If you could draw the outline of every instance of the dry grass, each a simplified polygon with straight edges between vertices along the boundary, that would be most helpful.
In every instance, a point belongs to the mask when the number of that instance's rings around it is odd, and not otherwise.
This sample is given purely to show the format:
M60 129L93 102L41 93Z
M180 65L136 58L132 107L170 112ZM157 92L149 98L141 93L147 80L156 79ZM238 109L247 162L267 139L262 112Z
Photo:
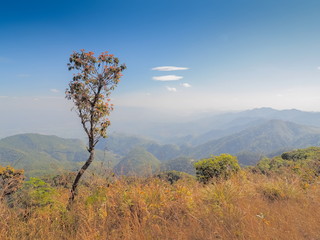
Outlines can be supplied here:
M25 209L16 207L10 208L4 203L0 203L0 239L47 239L83 239L90 240L97 239L114 240L122 239L139 240L170 239L174 240L185 239L199 240L208 239L281 239L285 240L320 239L320 185L316 182L305 187L299 179L294 177L287 178L276 176L271 177L245 172L240 174L229 180L213 184L203 185L191 180L178 182L172 185L159 179L138 179L127 182L123 179L116 180L110 185L101 180L95 180L90 187L81 186L78 197L71 211L65 210L69 192L63 188L58 188L54 197L54 203L50 205Z

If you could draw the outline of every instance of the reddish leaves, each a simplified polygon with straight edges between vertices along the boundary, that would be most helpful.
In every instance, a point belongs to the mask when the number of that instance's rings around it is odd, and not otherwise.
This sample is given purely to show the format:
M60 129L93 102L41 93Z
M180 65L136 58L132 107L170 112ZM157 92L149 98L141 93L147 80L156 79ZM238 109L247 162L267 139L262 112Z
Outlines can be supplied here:
M102 53L97 57L94 56L94 52L86 52L83 48L78 52L74 52L70 57L68 66L69 70L73 70L76 71L71 82L69 83L69 87L66 92L66 98L73 101L77 108L77 112L81 120L83 126L89 138L94 139L94 144L98 141L100 137L106 137L106 130L110 123L109 119L107 117L113 109L113 104L109 104L110 98L106 99L116 87L119 82L122 75L121 72L127 67L124 65L119 65L119 60L112 54L108 54L108 51Z

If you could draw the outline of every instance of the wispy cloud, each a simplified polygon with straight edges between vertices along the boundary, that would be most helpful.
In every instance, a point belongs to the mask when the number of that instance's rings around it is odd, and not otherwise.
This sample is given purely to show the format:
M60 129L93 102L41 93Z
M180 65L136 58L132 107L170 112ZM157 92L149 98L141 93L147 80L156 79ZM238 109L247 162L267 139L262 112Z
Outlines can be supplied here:
M171 92L177 92L177 89L173 87L168 87L167 85L166 89Z
M159 71L171 71L184 70L188 70L189 68L184 67L168 66L162 66L158 67L152 68L152 70Z
M50 89L50 91L54 93L58 93L59 91L59 90L52 88L54 89Z
M190 88L192 86L188 83L183 83L180 85L186 88Z
M320 70L320 66L318 66L317 69Z
M166 75L162 76L155 76L154 75L153 80L160 81L175 81L179 80L183 78L182 76L172 75Z

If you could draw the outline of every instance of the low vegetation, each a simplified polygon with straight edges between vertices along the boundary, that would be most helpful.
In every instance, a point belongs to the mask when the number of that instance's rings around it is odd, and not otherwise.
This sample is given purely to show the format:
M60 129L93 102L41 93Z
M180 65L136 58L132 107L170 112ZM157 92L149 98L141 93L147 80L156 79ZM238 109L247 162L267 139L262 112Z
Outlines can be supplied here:
M272 159L263 159L254 167L239 169L226 177L214 176L203 183L190 175L172 171L148 177L116 177L109 171L102 171L88 174L79 186L79 194L71 209L66 211L70 191L67 185L69 175L41 179L33 178L20 182L0 203L0 239L132 239L261 239L319 239L320 193L318 164L320 157L319 148L310 148L286 153ZM212 159L231 160L236 163L231 155L221 155ZM22 171L11 169L12 172L20 173L18 180L24 175ZM7 168L1 168L5 174Z
M227 154L222 154L219 156L212 156L211 158L205 159L199 161L194 164L196 171L197 178L200 182L207 183L213 178L218 179L227 179L238 172L240 169L237 158L234 156Z

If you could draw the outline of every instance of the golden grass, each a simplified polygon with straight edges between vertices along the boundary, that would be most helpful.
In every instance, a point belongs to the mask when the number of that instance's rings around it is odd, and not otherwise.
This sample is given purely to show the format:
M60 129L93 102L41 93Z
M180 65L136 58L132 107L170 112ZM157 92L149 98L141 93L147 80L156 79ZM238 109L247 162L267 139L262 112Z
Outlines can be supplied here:
M170 239L174 240L185 239L200 240L209 239L275 239L291 240L312 239L320 239L320 185L316 182L305 187L299 179L294 177L288 178L276 176L268 177L243 171L232 179L212 184L203 185L195 181L190 180L180 181L172 185L159 179L152 178L127 181L120 179L116 180L110 185L100 179L92 183L91 187L81 186L75 203L70 211L65 210L69 194L68 189L58 188L53 204L46 206L24 209L16 207L11 208L5 203L0 203L0 239L4 240L15 239L44 239L48 240L67 239L79 239L94 240L98 239L113 240L123 239L138 240Z

